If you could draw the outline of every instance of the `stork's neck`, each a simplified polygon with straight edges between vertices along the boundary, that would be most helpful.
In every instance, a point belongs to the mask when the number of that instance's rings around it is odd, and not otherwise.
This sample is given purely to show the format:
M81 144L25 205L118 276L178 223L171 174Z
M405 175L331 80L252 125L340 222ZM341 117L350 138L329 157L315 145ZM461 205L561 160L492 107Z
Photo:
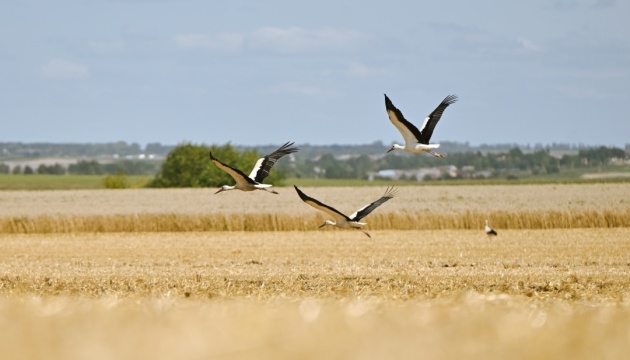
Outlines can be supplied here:
M336 226L336 222L330 220L326 220L320 227L321 228L327 225L334 226Z
M235 186L224 185L214 194L217 194L224 191L233 190L237 187Z
M394 143L387 152L388 153L395 150L404 150L405 148L405 147L398 144Z

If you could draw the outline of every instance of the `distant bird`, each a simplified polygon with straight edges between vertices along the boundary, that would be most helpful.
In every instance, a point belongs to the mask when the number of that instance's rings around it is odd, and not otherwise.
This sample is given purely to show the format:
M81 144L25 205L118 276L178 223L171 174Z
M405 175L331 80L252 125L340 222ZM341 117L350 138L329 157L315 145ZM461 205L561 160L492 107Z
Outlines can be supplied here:
M393 125L399 130L405 141L405 145L394 144L388 151L399 150L414 153L418 153L427 152L437 157L443 157L445 156L432 150L440 147L440 144L429 144L429 141L437 124L446 108L457 101L458 97L454 95L447 96L434 111L429 114L426 118L420 130L407 120L404 117L401 111L395 107L389 98L385 95L386 110L389 118Z
M237 189L243 191L263 190L271 193L278 194L276 191L268 189L273 186L269 184L263 184L262 181L268 176L271 169L278 160L284 156L298 151L299 149L291 146L295 143L289 141L273 152L263 157L258 159L249 176L239 170L224 163L217 159L210 153L210 158L213 163L222 170L229 174L236 182L235 186L223 185L215 194L225 191Z
M497 236L498 235L496 231L489 226L488 221L486 218L485 223L485 229L484 229L486 233L489 237L493 236Z
M389 187L381 198L361 208L348 217L336 209L317 200L303 193L298 187L294 185L295 189L302 200L307 204L325 213L334 218L334 221L326 220L319 228L329 225L341 228L351 228L359 230L371 238L370 234L362 229L361 227L367 224L360 221L378 207L396 195L396 189L393 187Z

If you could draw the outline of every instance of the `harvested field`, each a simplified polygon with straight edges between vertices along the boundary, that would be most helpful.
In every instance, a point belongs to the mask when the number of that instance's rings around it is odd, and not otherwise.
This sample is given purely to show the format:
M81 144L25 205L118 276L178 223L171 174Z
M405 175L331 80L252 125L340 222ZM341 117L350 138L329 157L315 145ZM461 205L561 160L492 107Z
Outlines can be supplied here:
M630 228L530 231L503 231L500 237L489 239L480 231L375 231L371 240L357 231L295 232L259 233L253 232L39 235L4 235L0 237L0 291L6 294L67 295L94 298L104 297L163 296L211 298L339 297L374 296L384 299L435 298L445 294L469 291L515 295L544 299L550 298L614 302L630 302Z
M250 193L235 191L213 195L216 189L132 189L108 190L9 191L0 192L0 217L39 216L155 214L253 214L259 213L309 214L315 211L300 200L292 187L277 188L280 195L275 195L259 191ZM419 212L443 214L458 214L468 211L480 212L515 211L529 212L567 210L630 210L630 183L616 184L561 185L508 185L486 186L401 186L397 197L379 209L379 213L400 212ZM380 197L386 187L314 187L302 189L308 194L343 211L351 213L360 207Z
M0 338L0 353L7 359L70 359L93 358L116 359L228 358L233 359L355 358L368 359L410 358L447 359L468 358L505 359L576 358L623 359L630 347L630 229L578 229L568 230L503 231L498 238L489 239L478 231L375 231L373 240L353 231L255 233L251 232L29 235L0 235L0 321L11 325Z
M533 304L526 300L513 297L465 293L429 301L423 300L394 303L362 298L337 301L315 299L259 301L244 299L229 301L175 300L168 298L134 300L107 298L92 301L73 298L35 298L0 300L0 320L11 325L0 338L0 348L4 359L114 359L118 360L137 359L369 359L547 359L608 360L625 359L628 353L630 313L628 306L598 306L552 301Z
M399 195L366 218L372 239L354 230L316 229L325 216L301 202L290 188L280 188L281 195L233 192L214 196L212 189L0 192L0 321L7 325L0 339L2 359L200 359L217 358L240 359L391 359L474 359L623 359L630 350L630 188L627 184L575 185L401 187ZM385 189L367 188L304 188L305 192L348 213L379 197ZM487 238L482 229L485 217L499 230L499 237Z
M279 195L257 192L251 193L233 192L216 195L209 189L180 189L158 190L149 189L70 191L16 191L0 193L0 233L142 232L203 231L301 231L314 230L325 219L324 215L302 202L291 188L282 188ZM630 227L630 184L592 184L585 185L444 186L436 187L411 186L399 188L399 196L381 207L366 219L370 230L480 229L485 218L490 219L492 225L500 229L534 229ZM304 188L307 193L349 214L380 196L385 189L370 187L346 188Z

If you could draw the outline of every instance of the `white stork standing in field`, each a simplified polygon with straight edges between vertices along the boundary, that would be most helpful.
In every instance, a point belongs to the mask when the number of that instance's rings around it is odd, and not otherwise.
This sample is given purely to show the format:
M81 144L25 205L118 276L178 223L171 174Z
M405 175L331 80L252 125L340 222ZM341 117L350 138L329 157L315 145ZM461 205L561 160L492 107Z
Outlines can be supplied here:
M263 157L258 159L249 176L241 171L222 162L217 159L210 153L210 159L216 166L230 175L236 182L235 186L223 185L215 194L224 191L233 190L237 189L243 191L263 190L271 193L278 194L276 191L268 189L273 186L269 184L263 184L262 181L268 176L271 169L278 160L284 156L298 151L299 149L291 146L295 143L289 141L273 152Z
M319 228L329 225L341 228L351 228L359 230L371 238L370 234L361 228L361 227L367 224L360 221L378 207L396 195L396 189L393 187L388 187L383 196L377 200L361 208L351 215L347 216L336 209L304 194L297 186L294 185L295 189L302 200L307 204L325 213L334 218L334 221L326 220Z
M489 226L489 223L487 219L485 221L485 230L486 234L490 237L492 236L496 236L498 235L496 231Z
M426 118L420 130L406 119L404 117L401 111L395 107L389 98L385 95L386 110L389 118L393 125L399 130L405 141L405 145L394 144L388 151L399 150L414 153L418 153L427 152L437 157L443 157L445 156L432 150L438 148L441 144L428 144L435 127L447 107L457 101L458 97L454 95L447 96L434 111L429 114Z

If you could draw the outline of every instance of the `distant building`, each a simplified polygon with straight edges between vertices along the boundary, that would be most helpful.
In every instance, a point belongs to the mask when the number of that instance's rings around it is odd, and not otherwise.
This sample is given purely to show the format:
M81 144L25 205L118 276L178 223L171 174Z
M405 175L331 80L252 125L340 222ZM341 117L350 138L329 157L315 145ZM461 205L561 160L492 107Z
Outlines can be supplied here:
M369 172L367 175L369 182L378 179L403 180L414 180L419 182L427 180L439 179L446 176L457 177L458 173L457 167L453 165L447 165L445 166L407 170L393 169L387 169L374 172Z

